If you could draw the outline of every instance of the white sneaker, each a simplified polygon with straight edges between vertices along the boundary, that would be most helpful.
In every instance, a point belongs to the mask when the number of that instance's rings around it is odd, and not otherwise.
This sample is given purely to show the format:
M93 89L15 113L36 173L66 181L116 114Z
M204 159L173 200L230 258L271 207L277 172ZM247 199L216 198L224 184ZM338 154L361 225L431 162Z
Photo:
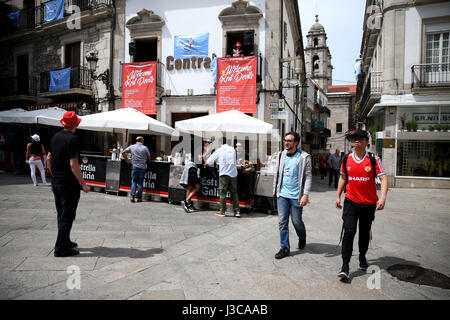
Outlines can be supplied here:
M35 187L39 185L36 183L33 184Z

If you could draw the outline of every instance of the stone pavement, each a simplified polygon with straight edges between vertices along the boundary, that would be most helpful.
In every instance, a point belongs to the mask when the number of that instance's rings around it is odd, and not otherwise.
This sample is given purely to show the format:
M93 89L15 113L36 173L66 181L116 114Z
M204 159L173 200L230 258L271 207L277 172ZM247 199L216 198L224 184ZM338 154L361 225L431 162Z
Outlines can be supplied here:
M297 238L291 224L291 256L280 260L273 259L279 249L278 216L261 213L242 214L240 219L231 216L217 217L213 208L187 215L180 206L162 201L150 201L132 204L126 197L94 192L82 194L72 232L72 240L78 243L81 254L75 257L54 258L53 247L56 237L56 215L51 188L41 185L34 187L29 176L17 176L3 172L0 176L0 299L220 299L371 299L450 299L450 290L403 282L387 273L386 268L394 264L410 264L432 269L446 275L450 275L450 231L449 224L450 190L390 189L385 210L377 213L373 228L373 237L367 257L369 264L378 266L382 272L371 275L358 270L356 238L351 267L351 283L342 283L337 277L341 264L339 240L341 229L340 211L334 209L335 189L327 186L325 180L315 179L309 205L304 209L304 220L307 230L307 244L304 250L297 250ZM80 289L68 289L76 274L66 270L73 265L79 268ZM380 280L380 288L369 289L368 282L376 285L376 275Z

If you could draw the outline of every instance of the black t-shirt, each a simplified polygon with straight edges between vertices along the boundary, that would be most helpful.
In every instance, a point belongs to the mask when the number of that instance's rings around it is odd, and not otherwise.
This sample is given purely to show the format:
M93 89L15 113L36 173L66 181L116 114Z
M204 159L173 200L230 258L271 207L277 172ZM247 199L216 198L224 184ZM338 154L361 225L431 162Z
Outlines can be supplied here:
M79 138L73 133L69 131L63 130L53 136L50 147L51 160L52 185L73 185L80 186L70 167L70 159L79 157Z
M41 156L42 152L41 142L34 141L31 143L30 150L30 154L32 155Z

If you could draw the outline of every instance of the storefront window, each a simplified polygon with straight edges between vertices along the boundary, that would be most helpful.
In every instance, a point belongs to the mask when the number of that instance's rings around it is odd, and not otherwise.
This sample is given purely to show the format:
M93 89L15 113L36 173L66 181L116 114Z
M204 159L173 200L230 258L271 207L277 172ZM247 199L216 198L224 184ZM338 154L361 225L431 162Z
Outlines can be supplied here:
M418 129L427 129L429 125L434 125L438 124L443 125L450 125L450 106L424 106L422 107L416 107L400 108L400 118L404 117L405 124L407 121L414 120L418 123ZM399 118L399 129L401 129L401 123Z
M398 140L397 159L397 176L404 176L431 177L439 177L450 178L450 142L446 141L442 142L438 141Z

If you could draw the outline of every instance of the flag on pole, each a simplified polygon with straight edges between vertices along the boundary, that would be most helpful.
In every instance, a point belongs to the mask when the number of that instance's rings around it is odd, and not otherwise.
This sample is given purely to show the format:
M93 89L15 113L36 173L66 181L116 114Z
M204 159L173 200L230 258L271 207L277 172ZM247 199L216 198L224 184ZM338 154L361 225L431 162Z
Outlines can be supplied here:
M8 15L11 20L14 27L16 27L18 23L20 15L20 11L16 11L18 12L14 12L9 14Z

